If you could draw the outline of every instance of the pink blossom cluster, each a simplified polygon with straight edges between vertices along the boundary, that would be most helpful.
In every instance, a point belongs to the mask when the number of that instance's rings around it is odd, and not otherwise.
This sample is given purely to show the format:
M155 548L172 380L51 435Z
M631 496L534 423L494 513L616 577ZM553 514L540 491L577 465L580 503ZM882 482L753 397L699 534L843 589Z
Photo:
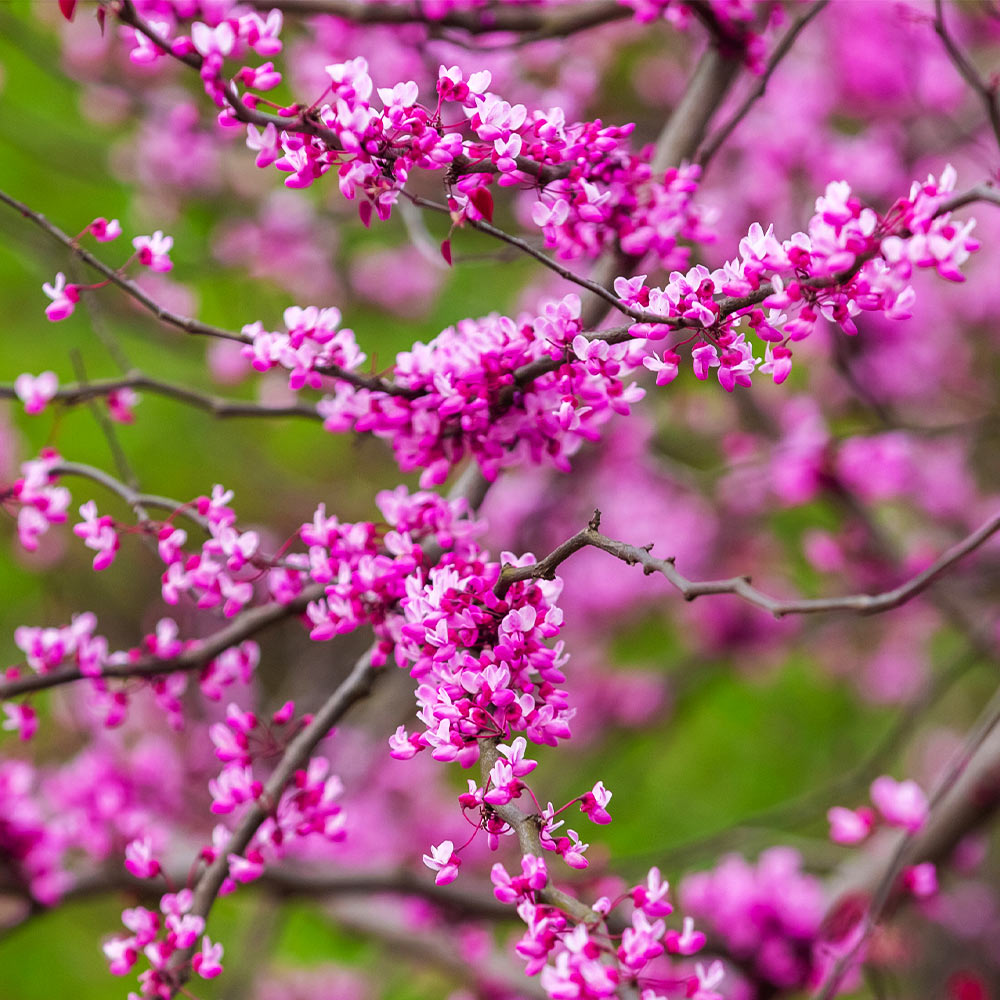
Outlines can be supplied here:
M261 322L245 326L241 332L250 342L243 350L243 354L257 371L265 372L278 365L290 371L289 387L297 391L305 386L318 389L322 387L321 373L353 372L364 362L365 356L358 348L353 332L349 329L338 329L341 319L340 311L336 308L292 307L285 310L284 317L287 333L265 331Z
M567 176L545 186L531 210L531 219L544 231L546 246L555 249L558 257L569 259L585 256L593 257L616 242L624 252L640 258L651 252L661 267L674 268L686 265L689 249L678 245L679 240L707 243L714 238L701 211L692 202L701 170L695 164L669 168L662 177L654 177L649 161L651 151L648 147L635 156L622 148L614 155L598 152L612 140L594 140L584 134L580 143L592 161L586 167L575 165ZM577 165L584 156L576 156Z
M514 583L502 598L495 593L501 570L501 563L447 556L426 574L415 574L407 580L397 656L410 663L410 674L417 682L418 718L423 728L411 736L401 726L390 742L393 756L405 758L427 748L437 760L457 760L467 767L479 759L479 738L523 732L534 743L553 746L570 736L568 696L559 686L565 679L561 669L565 661L560 644L547 645L560 631L563 616L555 603L561 586L558 581L528 581ZM518 560L507 552L501 558L507 566L529 565L535 560L530 555ZM511 761L501 788L516 780Z
M871 799L886 824L905 830L911 834L918 832L926 822L929 812L929 804L925 793L915 781L909 780L898 782L889 776L884 775L874 780L870 791ZM865 840L876 825L876 814L867 806L854 810L837 806L830 809L827 815L830 823L830 837L836 844L855 845Z
M454 174L448 206L456 224L467 217L493 219L491 185L533 187L556 181L533 209L533 219L545 230L546 242L565 257L593 256L620 239L632 254L655 251L664 266L681 266L687 253L677 249L677 239L707 239L699 213L690 205L699 172L695 166L669 170L662 178L652 176L650 147L635 155L626 143L634 126L606 127L599 121L568 124L561 108L531 112L488 91L492 74L482 70L466 79L459 66L440 66L435 107L420 105L418 84L411 80L376 89L382 110L371 106L375 86L363 57L325 66L330 81L315 107L315 125L303 122L299 105L281 109L278 119L256 116L257 96L238 97L235 84L266 91L281 81L271 62L259 67L243 66L229 82L221 75L225 59L278 52L281 15L273 10L264 23L259 14L233 12L213 25L195 21L189 34L169 38L178 27L171 18L151 20L150 25L176 57L198 53L205 88L220 109L222 125L237 125L250 114L247 143L261 168L273 165L286 174L286 187L306 188L327 172L336 168L341 191L347 199L363 196L358 209L366 226L374 215L387 219L413 169L450 170ZM164 54L160 45L136 31L132 60L146 63ZM447 125L453 105L466 121Z
M425 345L420 343L398 355L393 370L393 391L371 389L340 381L333 396L321 400L317 407L328 431L369 431L390 441L402 470L423 468L422 487L442 483L455 465L470 452L488 479L494 479L501 467L522 463L550 463L568 470L568 459L584 441L597 439L599 427L614 413L625 414L644 393L633 383L626 385L619 376L628 368L629 346L587 341L581 334L579 298L571 293L560 301L545 304L540 315L513 318L493 315L480 320L464 319ZM515 374L522 366L547 359L566 360L558 370L541 376L520 387Z
M198 860L209 865L224 855L229 869L219 893L226 894L261 877L266 866L314 836L335 844L345 837L346 816L339 802L344 787L325 757L315 756L297 772L241 854L230 851L230 829L220 824L213 830L211 843L202 849ZM203 936L204 918L189 912L194 898L189 888L177 893L168 893L161 898L162 922L155 913L141 908L124 911L123 921L132 934L106 943L104 949L113 975L129 974L142 953L151 965L138 976L142 997L171 997L176 953L194 948L201 936L201 950L193 955L192 966L205 979L221 974L222 947ZM253 766L282 748L303 720L294 720L294 703L287 703L273 715L270 726L262 726L255 714L230 704L224 721L210 727L210 736L223 769L209 783L214 815L231 815L234 824L254 803L265 802L265 783L256 776ZM165 871L148 835L134 840L125 848L126 868L138 879L155 879Z
M737 385L749 386L755 370L772 376L778 384L786 379L791 369L791 343L808 337L822 319L836 324L848 335L858 332L853 319L863 311L879 312L891 319L907 319L916 294L910 282L914 267L931 268L950 280L963 280L959 268L979 245L970 235L975 221L957 224L943 207L955 184L956 174L949 166L938 180L931 176L923 183L914 183L908 196L898 200L883 219L862 204L845 181L831 182L818 200L807 230L779 243L772 230L755 223L739 246L739 257L712 271L700 264L683 274L674 271L665 287L646 288L644 276L616 279L615 291L628 306L640 306L663 318L665 324L643 321L630 328L633 336L656 340L669 336L674 325L693 329L692 361L696 377L704 380L714 368L721 385L729 392ZM678 374L679 356L670 348L661 355L652 354L642 362L656 374L658 384L666 384ZM757 357L745 333L752 332L765 343L764 359Z
M0 853L16 884L23 884L33 899L47 905L57 902L69 882L63 869L64 843L37 801L37 774L31 765L24 761L7 760L0 762Z
M638 885L614 902L605 896L593 906L593 923L581 921L573 925L563 910L540 901L549 881L544 859L528 854L521 859L521 874L512 877L499 862L491 870L495 896L502 902L517 904L517 912L528 928L514 949L525 961L527 975L540 975L540 985L552 1000L603 1000L629 985L643 987L648 979L660 983L663 977L651 975L650 963L667 954L694 956L705 944L705 934L695 930L690 916L684 920L682 930L668 929L663 918L674 911L667 897L669 887L655 867L649 871L646 883ZM722 965L715 963L706 970L700 963L692 974L674 982L685 990L685 995L703 1000L718 1000L722 995L713 989L722 981ZM631 902L632 914L616 948L598 928L619 904ZM657 988L651 987L642 990L642 1000L660 1000Z
M71 759L57 766L40 766L13 759L0 763L0 851L15 885L22 885L34 900L46 906L55 905L75 883L79 873L89 873L94 863L103 863L123 852L124 846L150 828L162 830L165 818L176 824L189 804L184 771L185 760L171 741L157 733L133 731L126 736L104 731Z
M143 954L151 966L139 975L140 996L171 998L173 975L169 965L175 953L195 948L200 941L201 948L193 956L192 967L202 978L211 979L223 972L221 962L223 947L204 934L205 922L203 917L192 912L193 894L190 889L164 894L160 903L161 914L140 905L123 911L122 922L130 933L104 941L103 951L112 975L123 976L129 973Z
M57 484L58 478L53 471L60 461L60 455L52 449L45 449L38 458L21 464L22 477L15 481L8 495L19 507L17 518L18 537L21 544L27 551L35 551L38 546L38 539L47 532L50 525L66 522L71 496L69 490Z
M158 230L151 235L140 235L133 239L134 254L119 271L123 271L130 261L136 260L143 266L155 272L166 272L174 267L169 255L173 245L173 238ZM66 283L65 274L58 272L54 284L43 283L43 291L51 301L45 310L47 318L52 322L58 322L71 316L79 299L81 290L101 288L106 283L84 286ZM50 371L35 379L25 375L20 376L26 380L18 394L26 404L27 413L38 413L54 394L57 388L55 377ZM91 222L76 239L90 233L99 242L111 242L121 235L121 227L117 219L109 221L103 217L98 217Z
M187 686L187 674L170 671L170 662L183 653L197 650L199 640L180 640L178 627L173 620L163 617L138 646L125 650L112 651L105 637L95 632L97 621L91 612L75 615L70 625L59 627L21 626L15 630L15 642L24 654L26 666L35 673L45 676L67 666L77 669L90 683L90 708L108 729L119 726L125 719L129 702L129 688L110 684L104 668L163 661L163 673L150 676L145 686L173 729L183 728L184 713L181 698ZM248 684L259 659L259 648L253 640L246 640L224 650L217 656L207 660L199 675L201 692L211 700L220 700L223 691L235 683ZM2 728L18 731L22 739L31 738L38 724L31 705L3 701L2 706L7 718ZM22 668L14 666L4 672L4 680L15 681L23 676Z
M162 580L161 593L167 604L177 604L182 594L188 595L200 608L220 607L226 617L234 616L253 600L254 594L253 579L262 573L256 566L260 541L256 531L240 531L236 524L236 513L228 504L234 494L217 484L210 497L202 496L193 503L209 536L198 553L188 553L184 548L188 536L185 530L168 523L159 528L158 552L166 567Z
M816 983L814 952L826 907L821 880L803 872L801 855L789 848L775 847L762 852L755 866L736 854L724 857L713 870L687 875L679 888L684 911L703 921L738 963L744 963L753 976L781 990L801 989Z

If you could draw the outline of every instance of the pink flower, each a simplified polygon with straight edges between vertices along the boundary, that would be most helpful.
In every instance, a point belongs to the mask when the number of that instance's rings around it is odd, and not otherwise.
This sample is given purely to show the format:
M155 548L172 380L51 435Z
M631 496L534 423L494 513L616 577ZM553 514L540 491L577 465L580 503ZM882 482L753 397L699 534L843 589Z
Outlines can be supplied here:
M103 217L98 217L91 222L87 228L98 242L110 242L118 238L121 234L122 230L119 221L115 219L109 221Z
M6 718L0 727L5 730L17 732L22 741L29 741L37 730L38 724L37 716L33 708L27 704L6 702L1 705Z
M432 846L430 855L423 855L423 863L432 870L437 872L435 879L436 884L443 885L450 883L457 878L461 860L454 852L453 841L447 840L438 845Z
M926 795L917 783L911 780L899 782L888 776L881 776L872 783L870 792L872 801L889 824L900 827L913 834L921 829L927 819L929 807Z
M668 951L687 956L693 955L703 947L706 941L706 936L703 932L695 930L693 919L689 916L684 918L682 931L671 930L666 932L664 939Z
M935 865L929 862L925 862L908 868L904 871L903 880L904 885L916 898L927 898L936 894L938 890L938 885Z
M15 379L14 387L16 394L25 403L25 412L29 414L36 414L42 412L50 400L54 398L58 390L58 378L52 371L46 371L36 377L26 373L20 375Z
M155 877L160 871L160 864L153 856L153 851L150 837L148 835L140 839L133 840L125 848L125 866L128 871L137 878L146 879Z
M66 283L64 273L58 272L53 286L47 283L42 286L45 293L52 301L45 311L48 319L52 322L58 322L70 316L73 312L76 304L79 300L79 290L77 286Z
M613 794L605 788L602 781L598 781L590 792L583 796L581 802L581 810L596 824L607 824L611 822L611 817L606 808Z
M113 518L108 515L98 516L95 502L91 500L80 507L80 515L85 519L73 527L73 532L85 542L86 546L97 552L93 560L94 571L100 571L110 566L119 547L119 538L114 526Z
M112 419L118 423L127 424L133 423L135 418L133 409L140 399L139 395L129 387L111 391L106 398L107 405Z
M827 816L831 826L830 837L833 842L846 845L853 845L862 842L868 835L874 825L874 817L870 809L864 808L854 811L843 807L835 806L828 811Z
M162 231L156 230L152 236L138 236L133 239L133 246L138 253L139 262L154 271L163 272L171 271L173 265L168 255L173 245L172 237L163 235Z
M192 967L202 978L209 979L216 977L223 971L221 963L223 952L223 947L220 943L212 944L207 935L202 940L202 946L201 951L195 954L192 959Z

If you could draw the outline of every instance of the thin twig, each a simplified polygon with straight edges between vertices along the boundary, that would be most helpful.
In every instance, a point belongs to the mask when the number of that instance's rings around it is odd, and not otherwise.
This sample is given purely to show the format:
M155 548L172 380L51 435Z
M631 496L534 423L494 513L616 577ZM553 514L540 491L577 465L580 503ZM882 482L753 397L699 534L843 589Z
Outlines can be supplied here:
M773 51L763 72L758 78L756 84L732 116L707 139L698 150L695 160L704 169L730 135L747 115L753 106L764 94L772 76L780 63L792 48L800 33L828 4L830 0L818 0L809 9L795 20Z
M1000 530L1000 512L944 553L929 566L902 585L877 594L856 594L838 597L785 599L773 597L753 586L748 575L715 580L693 581L678 571L672 558L660 559L651 555L652 545L641 547L617 541L601 534L596 527L597 519L535 564L518 567L505 565L495 589L501 597L514 582L532 579L552 579L559 564L584 547L598 548L631 565L640 565L646 575L659 573L689 601L708 595L731 594L779 618L791 614L811 614L837 612L853 612L867 615L879 613L898 607L921 593L958 562L981 546Z
M200 392L178 384L170 383L135 370L119 377L104 379L96 379L60 387L51 399L68 406L91 401L125 389L144 390L176 400L206 411L218 418L251 417L301 417L313 420L323 420L314 407L303 403L274 406L232 399ZM0 384L0 398L15 399L17 395L13 384Z
M919 840L911 834L902 836L882 871L873 893L871 903L866 912L859 932L852 935L851 946L838 958L817 995L817 1000L833 1000L852 962L878 924L892 897L899 877L906 865L916 860L919 853ZM936 810L953 789L980 748L1000 723L1000 688L998 688L932 792L929 801L928 824L935 816Z
M944 6L942 0L935 0L935 15L933 23L934 29L940 38L948 55L956 69L969 86L976 92L984 105L995 139L1000 145L1000 105L996 83L985 81L968 57L961 49L947 28L944 18Z

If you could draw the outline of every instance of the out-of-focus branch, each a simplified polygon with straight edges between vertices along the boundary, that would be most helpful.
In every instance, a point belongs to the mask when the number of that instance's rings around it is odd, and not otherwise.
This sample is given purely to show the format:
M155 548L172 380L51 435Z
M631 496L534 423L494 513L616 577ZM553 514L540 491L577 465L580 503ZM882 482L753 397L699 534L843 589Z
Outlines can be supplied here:
M672 558L661 559L651 556L652 544L640 547L611 539L599 532L599 511L587 527L568 539L535 564L518 567L505 564L496 587L497 596L503 596L514 582L532 579L552 579L558 566L576 552L587 547L598 548L631 565L641 565L645 574L660 573L689 601L708 595L731 594L778 617L794 614L810 614L836 612L879 613L898 607L921 593L958 562L981 546L1000 530L1000 513L993 516L973 532L950 548L925 569L903 584L878 594L856 594L839 597L784 599L771 596L752 585L747 575L716 580L694 581L678 571Z
M285 789L297 770L305 765L313 751L351 707L370 693L379 672L372 664L372 651L368 650L358 659L350 673L321 706L307 725L292 739L271 776L265 784L262 794L244 814L223 848L219 850L214 860L200 876L193 890L192 913L206 920L229 872L229 855L242 855L257 831L276 807ZM190 975L190 963L194 950L193 946L173 954L169 967L173 978L173 996L179 991Z
M418 3L393 2L389 0L374 3L354 0L251 0L251 5L263 10L277 8L286 13L301 16L324 14L331 15L363 25L380 24L394 25L422 23L429 27L458 29L471 35L498 33L517 33L523 35L520 42L566 37L577 32L634 16L629 8L613 0L585 0L560 8L534 8L527 6L496 4L485 10L448 10L433 18L428 16Z
M356 896L369 897L376 895L421 897L458 917L501 921L517 920L516 910L495 899L488 884L477 890L453 885L439 886L424 874L415 873L408 869L366 873L332 873L305 868L279 867L266 870L252 886L279 900L308 898L321 899ZM96 871L78 878L57 904L116 893L125 893L158 901L162 887L157 883L135 878L122 869ZM29 920L53 909L34 900L25 885L0 880L0 896L23 898L27 906L23 919L1 928L0 939ZM186 875L176 871L167 882L176 885L185 885Z
M958 72L979 97L985 108L995 138L1000 145L1000 101L996 82L985 80L953 37L945 24L943 0L935 0L934 30L938 34L949 57Z
M763 72L746 98L726 122L715 131L699 148L695 159L704 169L722 145L747 115L753 106L764 94L774 72L793 46L799 35L804 29L828 4L830 0L816 0L811 7L797 18L774 49Z
M245 417L302 417L314 420L323 420L314 408L305 404L291 404L284 406L271 406L198 392L185 386L164 381L142 373L134 371L117 378L97 379L61 387L51 399L66 405L82 403L126 389L146 390L190 405L220 418ZM17 394L13 385L0 383L0 398L15 399Z
M905 867L925 861L938 862L947 858L962 838L995 813L1000 803L1000 693L998 689L946 769L930 797L928 821L918 835L896 835L888 853L873 851L865 852L854 864L846 865L829 887L834 902L853 892L862 892L871 899L859 930L852 935L852 945L839 957L817 995L818 1000L832 1000L855 957L899 895L899 878Z
M150 678L178 672L188 672L200 669L225 650L255 635L281 620L303 613L310 602L322 598L325 593L325 584L312 584L306 588L293 600L285 604L273 603L251 609L238 616L233 622L173 658L167 659L150 656L142 657L132 662L106 664L96 676L102 679ZM74 667L58 669L47 673L0 680L0 701L94 677Z

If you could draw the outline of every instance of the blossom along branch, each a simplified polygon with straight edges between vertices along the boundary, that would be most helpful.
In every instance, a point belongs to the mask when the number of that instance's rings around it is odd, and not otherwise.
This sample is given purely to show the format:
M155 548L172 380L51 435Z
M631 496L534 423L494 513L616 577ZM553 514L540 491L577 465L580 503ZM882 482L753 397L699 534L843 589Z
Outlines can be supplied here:
M324 596L324 587L315 585L306 589L295 599L286 604L268 604L248 610L225 627L195 643L173 657L165 658L156 655L142 656L130 662L104 664L97 673L88 673L78 667L62 668L51 672L12 677L0 681L0 699L4 700L82 680L99 681L110 679L158 678L168 674L196 671L203 668L222 653L236 646L281 620L303 613L310 602Z
M858 594L832 598L782 599L768 595L752 585L748 576L741 576L722 580L692 581L678 571L672 558L658 559L651 555L651 545L641 547L620 542L599 533L600 513L596 512L589 526L568 539L538 562L524 566L505 565L497 585L497 595L502 597L513 583L531 579L553 579L558 566L576 552L587 547L598 548L631 565L641 566L645 574L660 573L689 601L708 595L732 594L779 618L791 614L811 614L843 611L870 614L880 613L900 606L924 591L957 563L983 545L1000 530L1000 514L996 514L905 583L880 594Z
M928 824L925 818L905 835L901 836L879 877L863 917L853 930L847 944L827 974L817 994L817 1000L832 1000L841 987L844 977L874 930L898 888L898 880L905 866L928 856L927 846L936 844L933 836L923 842L914 835ZM957 783L985 743L1000 725L1000 688L998 688L959 748L953 756L931 795L925 811L925 817L934 817L935 812L956 790ZM968 811L962 799L968 797L971 789L964 787L962 796L954 796L963 814ZM995 764L995 754L990 763ZM996 804L1000 804L994 793Z
M242 855L259 829L269 817L298 770L305 765L318 745L354 704L368 696L374 685L378 672L369 651L360 657L349 674L330 695L303 729L292 739L258 799L244 814L223 847L195 884L190 912L204 921L210 912L223 884L230 877L231 857ZM193 942L189 948L176 951L164 972L172 987L171 996L176 995L191 974L191 961L196 947Z
M127 294L163 322L194 335L201 335L224 339L241 339L232 332L182 316L160 305L136 284L89 252L78 245L76 241L41 215L0 189L0 201L12 208L72 251L77 257Z
M76 385L63 385L44 398L49 401L70 405L82 403L98 398L117 397L125 390L146 390L185 403L219 418L256 417L272 418L283 417L301 417L314 420L321 419L314 408L302 403L297 403L280 406L255 403L202 393L183 385L167 382L142 373L133 371L117 378L95 379ZM16 384L0 385L0 398L13 399L22 397Z

